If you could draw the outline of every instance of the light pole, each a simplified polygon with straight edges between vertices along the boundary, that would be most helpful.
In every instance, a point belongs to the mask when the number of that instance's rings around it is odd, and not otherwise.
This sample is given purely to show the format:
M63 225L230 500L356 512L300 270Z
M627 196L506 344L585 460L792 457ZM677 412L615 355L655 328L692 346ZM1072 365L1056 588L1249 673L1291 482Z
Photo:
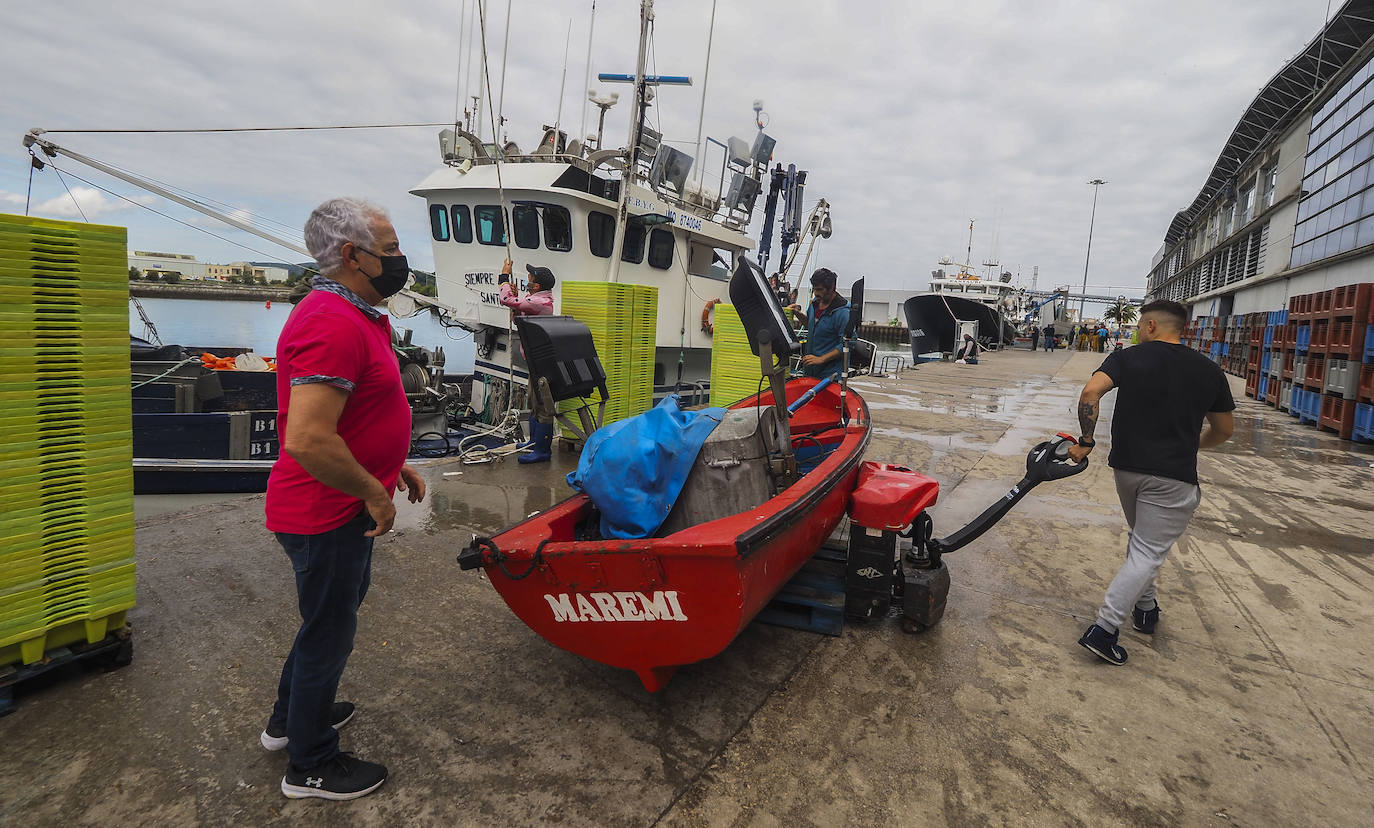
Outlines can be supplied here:
M1089 266L1091 250L1091 245L1098 188L1108 182L1101 179L1094 179L1087 182L1094 187L1094 192L1087 248L1087 253L1085 257L1085 267L1082 294L1080 301L1080 308L1079 323L1081 324L1083 320Z

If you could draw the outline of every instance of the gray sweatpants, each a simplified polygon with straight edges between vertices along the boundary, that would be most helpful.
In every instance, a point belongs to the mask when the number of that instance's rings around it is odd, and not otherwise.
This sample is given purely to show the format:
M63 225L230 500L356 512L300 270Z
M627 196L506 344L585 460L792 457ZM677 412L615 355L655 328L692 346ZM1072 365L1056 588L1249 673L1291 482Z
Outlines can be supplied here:
M1156 605L1155 578L1168 552L1186 528L1201 499L1200 486L1169 478L1114 469L1115 480L1121 504L1130 529L1125 562L1109 586L1096 623L1109 632L1118 631L1134 607L1147 611Z

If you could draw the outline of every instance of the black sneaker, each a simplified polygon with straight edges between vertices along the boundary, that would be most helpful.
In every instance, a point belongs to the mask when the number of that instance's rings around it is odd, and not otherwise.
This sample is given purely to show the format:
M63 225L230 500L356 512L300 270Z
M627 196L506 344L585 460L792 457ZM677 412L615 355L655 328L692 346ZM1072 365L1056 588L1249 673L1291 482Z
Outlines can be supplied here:
M1153 609L1147 610L1133 609L1132 616L1132 625L1135 630L1147 634L1154 634L1160 615L1160 611L1157 601Z
M1118 638L1118 633L1110 633L1094 623L1085 632L1079 640L1079 644L1111 664L1118 665L1124 664L1127 660L1127 652L1117 644Z
M265 750L274 751L285 749L289 742L284 724L279 726L269 723L260 736L260 741ZM331 724L336 730L341 729L353 718L355 711L355 704L348 702L335 702L331 708Z
M299 770L290 764L281 783L281 791L289 799L316 797L337 801L354 799L367 795L381 786L387 777L387 769L383 765L358 759L349 753L341 752L332 759L314 768Z

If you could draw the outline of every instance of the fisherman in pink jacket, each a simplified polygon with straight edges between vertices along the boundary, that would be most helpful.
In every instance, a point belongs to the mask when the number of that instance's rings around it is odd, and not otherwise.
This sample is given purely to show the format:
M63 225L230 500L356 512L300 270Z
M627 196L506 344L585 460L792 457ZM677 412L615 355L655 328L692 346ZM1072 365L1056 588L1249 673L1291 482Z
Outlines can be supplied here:
M555 283L555 277L548 268L526 264L529 291L522 298L511 283L513 261L506 259L499 277L500 302L518 315L553 315L554 305L551 291ZM531 410L529 451L516 459L522 464L546 462L550 461L553 432L553 425L539 422Z
M547 268L527 264L529 292L522 298L511 283L513 261L506 259L499 278L500 302L514 311L517 315L552 315L554 311L554 303L551 291L555 283L554 274Z

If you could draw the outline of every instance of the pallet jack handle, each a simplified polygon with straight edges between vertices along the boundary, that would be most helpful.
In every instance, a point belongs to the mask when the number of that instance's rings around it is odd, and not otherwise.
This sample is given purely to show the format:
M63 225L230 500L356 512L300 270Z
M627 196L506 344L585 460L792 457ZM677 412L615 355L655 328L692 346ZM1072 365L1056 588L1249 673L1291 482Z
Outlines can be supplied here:
M1073 463L1069 458L1069 449L1078 443L1073 437L1061 432L1053 439L1040 443L1028 453L1026 465L1026 475L1001 498L968 524L947 537L930 539L925 545L927 554L936 562L941 555L958 550L980 537L1004 516L1035 486L1047 480L1058 480L1081 473L1087 469L1089 461L1085 458L1081 463Z

